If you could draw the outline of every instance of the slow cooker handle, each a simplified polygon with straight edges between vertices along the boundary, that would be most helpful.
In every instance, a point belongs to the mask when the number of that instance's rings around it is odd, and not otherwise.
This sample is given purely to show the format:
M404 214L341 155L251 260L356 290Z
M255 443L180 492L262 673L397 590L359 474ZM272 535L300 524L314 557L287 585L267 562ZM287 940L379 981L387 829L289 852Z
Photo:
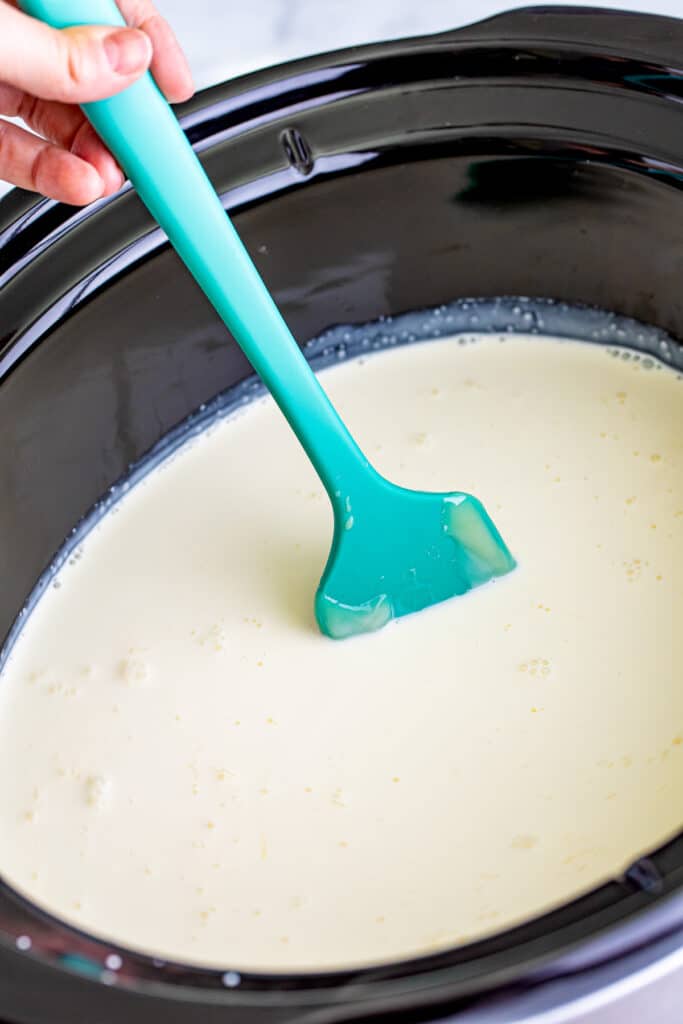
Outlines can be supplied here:
M494 43L501 49L531 51L537 46L547 50L557 47L563 52L585 53L590 58L599 53L614 59L619 57L664 65L677 69L681 67L680 21L679 17L608 8L596 1L596 6L570 4L534 5L513 8L456 28L424 37L430 44L448 44L465 47ZM675 70L670 77L677 82L680 78L680 70Z

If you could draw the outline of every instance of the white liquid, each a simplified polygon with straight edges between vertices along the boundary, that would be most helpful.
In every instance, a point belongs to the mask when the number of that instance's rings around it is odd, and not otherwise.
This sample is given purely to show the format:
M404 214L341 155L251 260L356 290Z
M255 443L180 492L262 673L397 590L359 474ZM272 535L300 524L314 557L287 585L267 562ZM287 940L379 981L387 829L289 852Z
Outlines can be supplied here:
M380 470L401 484L419 488L468 490L483 500L520 563L517 571L501 581L369 635L339 644L316 633L312 599L329 547L332 515L317 479L270 399L221 424L136 488L87 540L84 555L40 603L10 658L0 691L0 869L7 880L67 921L132 947L181 960L249 969L333 968L425 953L509 926L607 879L680 828L683 773L683 656L681 546L683 519L683 385L672 372L610 357L603 349L569 342L491 338L463 347L452 339L400 349L326 372L324 382L361 444Z

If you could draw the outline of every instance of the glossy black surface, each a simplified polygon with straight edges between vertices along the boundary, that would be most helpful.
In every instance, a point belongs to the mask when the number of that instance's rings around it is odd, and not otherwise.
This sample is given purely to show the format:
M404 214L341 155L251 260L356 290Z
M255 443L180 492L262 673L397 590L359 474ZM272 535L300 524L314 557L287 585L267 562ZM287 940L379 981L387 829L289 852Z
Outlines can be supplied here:
M183 122L294 333L303 342L334 322L359 322L465 296L530 295L598 305L683 334L683 22L644 16L552 8L517 12L453 34L354 50L264 72L205 93L185 108ZM4 636L34 583L76 521L125 469L191 410L249 373L244 359L131 191L82 213L16 194L0 204L0 636ZM0 1015L21 1022L218 1021L338 1021L388 1015L386 1019L426 1019L499 986L536 983L683 925L683 847L677 840L628 875L556 913L470 947L413 962L340 975L274 979L165 967L121 951L122 965L106 969L111 948L63 927L0 887Z

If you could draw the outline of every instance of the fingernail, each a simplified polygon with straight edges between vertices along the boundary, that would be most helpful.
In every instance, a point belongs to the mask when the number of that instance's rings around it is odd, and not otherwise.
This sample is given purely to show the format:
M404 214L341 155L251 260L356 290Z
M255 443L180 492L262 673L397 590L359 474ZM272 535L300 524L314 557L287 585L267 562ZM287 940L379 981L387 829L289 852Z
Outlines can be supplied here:
M146 68L151 59L152 51L152 45L148 36L143 32L132 29L121 29L107 36L104 41L105 52L112 70L121 75L129 75Z
M116 173L113 177L112 186L112 192L116 192L120 190L123 186L126 179L123 173L118 169Z

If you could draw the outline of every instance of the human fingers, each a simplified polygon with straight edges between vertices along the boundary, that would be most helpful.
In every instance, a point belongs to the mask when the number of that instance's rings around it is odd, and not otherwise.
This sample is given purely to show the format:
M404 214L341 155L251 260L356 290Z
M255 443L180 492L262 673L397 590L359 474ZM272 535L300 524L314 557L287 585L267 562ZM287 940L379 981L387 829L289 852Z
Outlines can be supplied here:
M104 192L105 185L101 176L91 163L9 122L0 120L0 178L22 188L32 190L59 201L76 205L84 205L100 197Z
M0 73L3 81L23 91L39 98L77 104L97 100L117 93L137 79L151 64L153 46L149 36L139 29L107 26L82 26L58 30L26 15L7 3L0 1Z
M104 187L104 196L116 191L123 185L124 177L116 162L77 106L39 99L12 87L0 84L0 114L20 118L40 136L58 145L93 165L102 179Z

